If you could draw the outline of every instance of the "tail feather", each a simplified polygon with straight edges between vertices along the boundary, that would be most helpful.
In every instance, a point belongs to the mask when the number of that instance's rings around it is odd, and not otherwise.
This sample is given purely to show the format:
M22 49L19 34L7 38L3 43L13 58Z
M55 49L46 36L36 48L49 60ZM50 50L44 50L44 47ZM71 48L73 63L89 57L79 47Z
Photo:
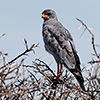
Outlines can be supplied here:
M81 69L76 69L78 68L74 69L69 69L66 65L66 64L63 65L67 68L68 68L69 71L74 75L78 82L81 88L85 91L86 91L85 88L84 83L84 79L81 72Z
M81 88L85 91L86 91L85 88L84 84L84 80L82 76L82 74L78 75L74 74L75 77L80 85Z
M71 69L65 64L64 64L71 72L75 77L80 85L81 88L85 91L87 91L85 89L83 76L82 75L81 73L80 62L79 56L78 56L76 51L73 45L73 43L70 43L73 51L74 58L73 58L75 61L75 69ZM73 62L72 61L72 63L73 63Z
M71 71L77 80L81 88L85 91L87 91L85 89L83 76L82 76L81 72L73 70L71 70Z

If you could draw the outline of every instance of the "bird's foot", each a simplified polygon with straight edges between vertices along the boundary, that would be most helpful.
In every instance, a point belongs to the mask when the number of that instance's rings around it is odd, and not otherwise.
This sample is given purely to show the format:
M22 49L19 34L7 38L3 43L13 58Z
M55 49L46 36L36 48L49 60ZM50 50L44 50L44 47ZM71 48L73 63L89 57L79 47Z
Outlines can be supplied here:
M61 72L57 74L56 78L59 78L62 74L62 72Z

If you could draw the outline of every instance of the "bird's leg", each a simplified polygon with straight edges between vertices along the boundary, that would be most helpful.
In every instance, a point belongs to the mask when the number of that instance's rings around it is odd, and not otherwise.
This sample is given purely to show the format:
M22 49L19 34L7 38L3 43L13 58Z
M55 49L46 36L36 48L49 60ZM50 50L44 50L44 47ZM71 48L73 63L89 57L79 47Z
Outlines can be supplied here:
M57 63L57 77L55 78L59 78L60 76L59 67L59 63Z
M57 63L57 77L59 74L59 63Z
M60 71L60 75L62 75L62 65L61 63Z
M57 77L55 78L59 78L62 74L62 65L61 63L60 70L59 72L59 63L57 63Z

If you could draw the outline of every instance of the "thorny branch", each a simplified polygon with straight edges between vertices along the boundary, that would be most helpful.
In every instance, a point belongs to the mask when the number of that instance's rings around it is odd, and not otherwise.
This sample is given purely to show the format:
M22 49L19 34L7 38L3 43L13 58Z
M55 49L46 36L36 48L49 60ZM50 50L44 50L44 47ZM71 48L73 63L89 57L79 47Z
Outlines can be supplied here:
M85 28L85 30L89 30L88 31L92 36L92 43L93 49L97 58L99 59L99 61L94 61L92 62L92 61L88 63L92 63L100 62L100 55L98 54L95 46L94 39L94 35L91 31L83 21L77 18L76 18Z
M6 64L5 64L2 66L0 68L1 69L8 65L9 65L16 60L22 56L27 54L25 53L31 52L29 51L33 51L34 52L33 48L37 47L39 44L35 45L34 43L29 49L28 47L26 39L24 39L25 43L26 49L23 53L20 54L16 57L10 61Z
M98 61L92 59L91 68L89 68L86 66L84 66L83 75L83 77L85 73L85 87L87 91L85 92L81 89L75 80L71 73L67 72L66 68L65 70L66 70L59 79L55 79L56 76L53 69L51 69L51 66L49 66L43 61L39 59L36 59L34 62L32 58L32 64L25 64L25 60L23 59L21 60L19 64L14 63L16 60L31 51L35 52L34 49L34 48L38 46L38 43L37 45L33 44L29 49L26 39L24 39L26 48L26 50L7 63L6 64L5 57L5 53L0 51L1 59L3 66L0 67L0 96L1 100L38 100L36 99L43 100L79 100L77 99L84 100L99 100L100 98L100 61L98 53L97 52L95 48L94 40L94 36L93 34L85 24L79 19L76 19L81 22L81 23L89 32L92 36L92 41L93 49L97 58L99 59ZM95 64L95 65L93 64L94 62Z

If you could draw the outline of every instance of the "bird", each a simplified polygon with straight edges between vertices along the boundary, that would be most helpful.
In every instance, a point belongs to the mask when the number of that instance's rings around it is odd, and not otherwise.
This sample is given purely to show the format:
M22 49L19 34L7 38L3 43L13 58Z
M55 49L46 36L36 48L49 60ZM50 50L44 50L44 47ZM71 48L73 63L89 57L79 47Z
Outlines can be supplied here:
M81 88L85 91L84 80L84 79L81 72L80 64L80 60L75 47L73 39L69 31L59 22L57 17L55 11L51 9L45 9L42 13L42 17L44 21L43 20L42 33L44 44L46 51L50 53L54 58L57 64L57 77L58 79L61 75L62 73L62 69L63 65L65 67L74 75L78 82Z

